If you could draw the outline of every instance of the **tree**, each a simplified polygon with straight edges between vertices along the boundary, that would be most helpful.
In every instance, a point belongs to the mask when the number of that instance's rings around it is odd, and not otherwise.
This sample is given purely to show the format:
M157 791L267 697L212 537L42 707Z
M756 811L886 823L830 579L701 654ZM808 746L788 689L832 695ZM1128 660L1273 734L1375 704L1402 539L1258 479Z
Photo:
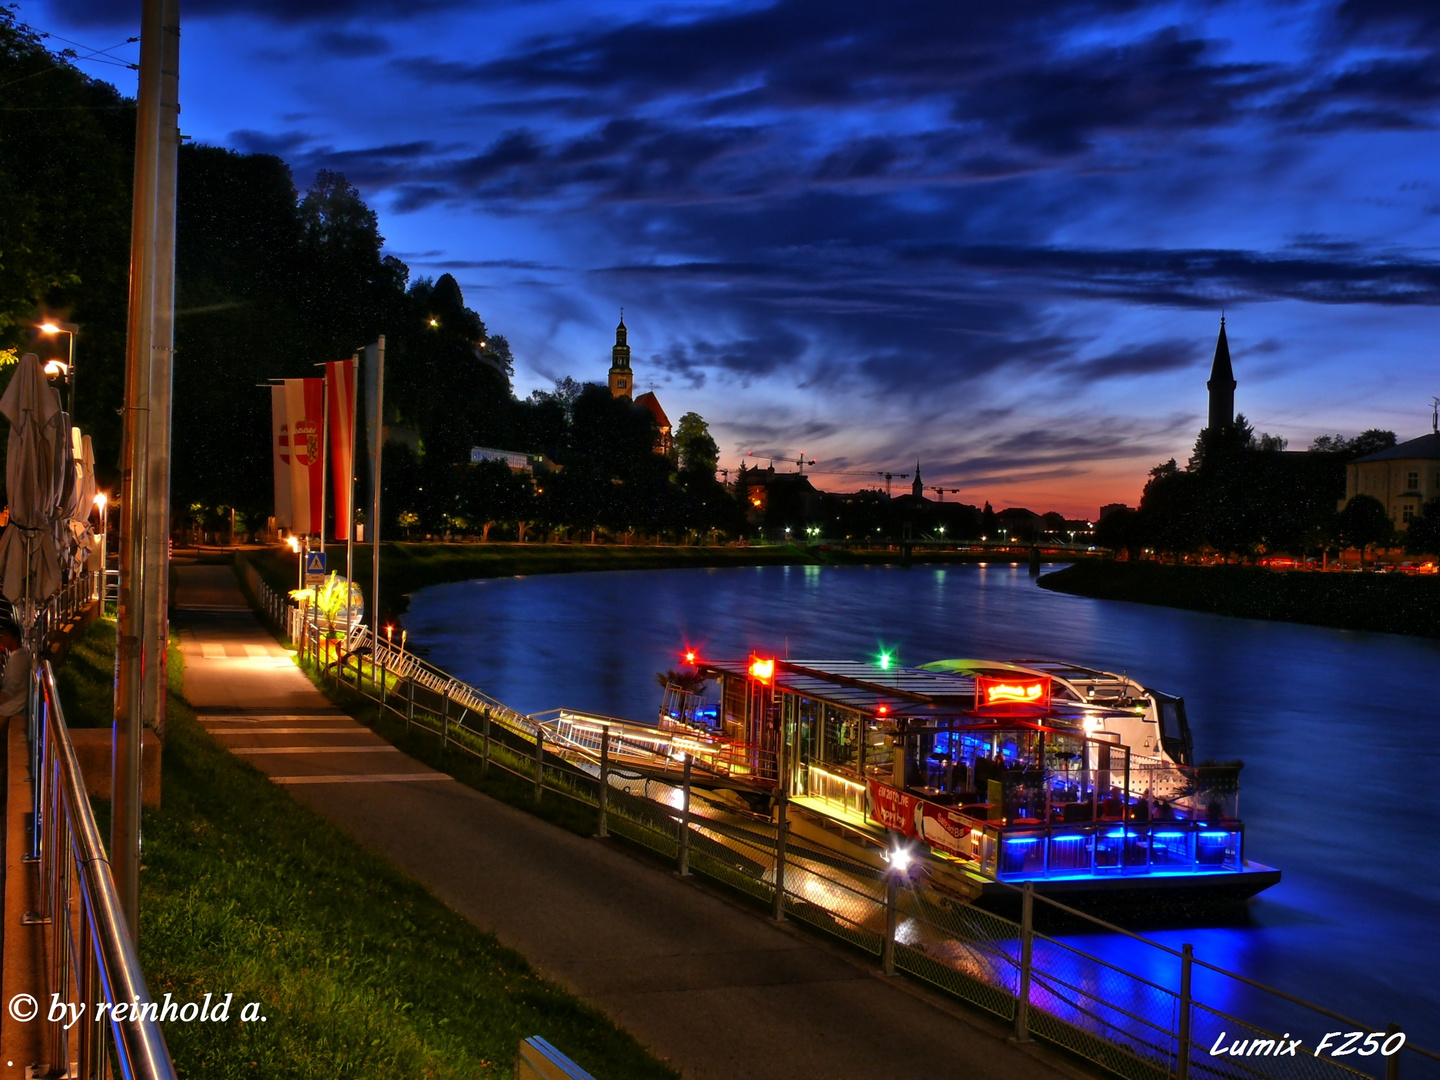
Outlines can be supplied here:
M1440 555L1440 499L1433 499L1423 506L1420 513L1408 525L1405 537L1405 549L1407 553L1419 555Z
M1394 530L1384 506L1379 500L1367 495L1357 495L1351 499L1340 512L1336 525L1336 533L1343 545L1360 549L1362 565L1369 547L1390 542Z
M1127 507L1111 512L1095 525L1095 543L1116 552L1124 550L1131 559L1135 558L1144 546L1144 517L1139 511Z
M713 475L718 467L719 450L703 417L696 412L690 411L681 416L674 439L674 446L679 456L681 469L686 472Z
M1347 461L1395 446L1398 438L1394 432L1378 429L1368 429L1350 440L1340 434L1318 436L1309 448L1314 452L1342 455Z

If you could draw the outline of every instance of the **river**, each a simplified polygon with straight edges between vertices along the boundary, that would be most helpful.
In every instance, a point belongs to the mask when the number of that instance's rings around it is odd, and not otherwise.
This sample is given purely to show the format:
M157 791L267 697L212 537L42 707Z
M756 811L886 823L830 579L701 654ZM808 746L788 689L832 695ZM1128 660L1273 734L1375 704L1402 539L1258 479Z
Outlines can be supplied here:
M952 657L1057 658L1130 674L1146 685L1185 697L1198 759L1244 759L1241 800L1248 858L1283 869L1284 881L1253 902L1243 925L1152 931L1149 936L1175 947L1191 941L1197 956L1369 1023L1398 1022L1414 1044L1440 1050L1440 811L1426 801L1440 790L1440 641L1246 620L1054 593L1038 588L1022 564L959 567L771 567L590 573L476 581L426 588L414 594L404 624L437 665L527 713L563 706L652 722L659 705L654 672L676 666L687 645L712 658L742 658L754 649L799 658L868 659L884 648L908 666ZM1086 947L1120 963L1146 963L1124 939L1090 937ZM1297 1032L1311 1046L1324 1030Z

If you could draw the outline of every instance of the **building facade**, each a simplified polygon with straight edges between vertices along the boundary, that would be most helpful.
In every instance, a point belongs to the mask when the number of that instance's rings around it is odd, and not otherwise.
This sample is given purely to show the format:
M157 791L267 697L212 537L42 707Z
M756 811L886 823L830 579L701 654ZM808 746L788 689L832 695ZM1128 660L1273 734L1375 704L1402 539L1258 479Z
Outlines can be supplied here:
M1428 501L1440 497L1440 433L1432 433L1356 459L1346 465L1346 496L1340 507L1357 495L1371 496L1381 502L1395 527L1404 531Z

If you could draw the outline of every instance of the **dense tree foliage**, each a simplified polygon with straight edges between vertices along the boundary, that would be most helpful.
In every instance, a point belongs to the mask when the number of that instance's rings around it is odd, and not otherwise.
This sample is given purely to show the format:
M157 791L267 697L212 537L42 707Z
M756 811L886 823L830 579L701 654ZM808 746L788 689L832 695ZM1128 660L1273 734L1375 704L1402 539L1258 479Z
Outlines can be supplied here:
M134 106L111 87L76 70L64 52L57 57L45 49L36 33L18 23L12 11L0 10L0 82L5 85L5 103L0 112L0 202L5 215L0 237L0 350L35 351L43 357L66 358L69 343L63 334L52 339L35 333L35 323L45 316L80 324L76 348L76 421L95 437L97 464L107 476L118 461L120 427L117 412L122 386L127 289ZM0 370L0 389L13 368Z
M1209 551L1228 556L1252 557L1272 552L1305 553L1340 546L1367 547L1389 541L1390 532L1369 527L1369 508L1364 505L1337 516L1336 508L1345 491L1345 463L1396 443L1394 432L1371 430L1353 438L1323 435L1305 452L1286 452L1283 438L1256 433L1242 413L1230 427L1201 430L1187 465L1182 468L1173 459L1152 469L1138 512L1112 515L1096 533L1102 545L1134 555L1146 551L1179 557L1182 553Z

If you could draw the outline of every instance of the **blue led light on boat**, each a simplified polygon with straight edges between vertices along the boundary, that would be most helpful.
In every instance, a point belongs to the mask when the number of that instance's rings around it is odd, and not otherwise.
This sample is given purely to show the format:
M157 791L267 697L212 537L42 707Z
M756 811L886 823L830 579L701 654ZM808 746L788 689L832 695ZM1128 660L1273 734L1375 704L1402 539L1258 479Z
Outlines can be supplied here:
M1169 831L1152 834L1157 838L1179 838L1187 834L1180 832L1167 832Z
M1218 831L1211 831L1209 832L1203 832L1199 835L1206 838L1226 838L1231 836L1232 834L1228 832Z

